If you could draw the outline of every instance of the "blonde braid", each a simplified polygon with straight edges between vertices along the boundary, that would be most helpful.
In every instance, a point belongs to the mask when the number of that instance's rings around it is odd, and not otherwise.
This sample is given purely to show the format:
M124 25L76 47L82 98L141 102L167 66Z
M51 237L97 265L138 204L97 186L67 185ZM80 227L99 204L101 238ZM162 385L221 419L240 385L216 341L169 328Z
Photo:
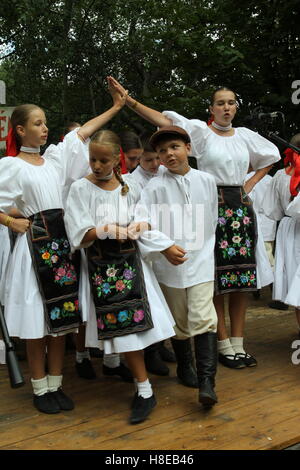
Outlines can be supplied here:
M115 175L116 177L120 183L122 187L121 192L122 196L125 196L129 191L129 187L124 181L121 174L121 167L120 162L114 169Z

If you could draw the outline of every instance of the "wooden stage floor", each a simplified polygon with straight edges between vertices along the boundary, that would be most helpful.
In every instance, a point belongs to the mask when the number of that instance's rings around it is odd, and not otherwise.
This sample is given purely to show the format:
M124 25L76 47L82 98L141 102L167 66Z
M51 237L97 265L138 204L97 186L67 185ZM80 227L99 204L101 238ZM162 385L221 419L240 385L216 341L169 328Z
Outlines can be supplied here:
M211 411L205 413L197 402L197 390L186 388L176 382L175 365L171 364L169 377L150 376L159 405L144 423L134 426L128 424L129 407L133 394L133 385L122 382L116 378L106 378L102 376L101 359L92 359L97 372L97 380L87 381L76 376L73 351L67 353L64 374L64 390L74 399L76 407L73 411L52 415L39 414L32 405L32 398L26 361L21 362L27 385L17 390L10 389L5 366L0 365L0 449L23 450L210 450L253 450L282 449L300 442L300 365L292 364L292 352L300 361L300 339L298 344L299 354L292 347L293 341L298 339L295 315L292 307L287 311L270 310L267 306L270 296L268 289L264 289L259 300L250 299L247 324L247 349L258 359L258 367L239 370L232 370L219 365L217 377L217 391L219 402Z

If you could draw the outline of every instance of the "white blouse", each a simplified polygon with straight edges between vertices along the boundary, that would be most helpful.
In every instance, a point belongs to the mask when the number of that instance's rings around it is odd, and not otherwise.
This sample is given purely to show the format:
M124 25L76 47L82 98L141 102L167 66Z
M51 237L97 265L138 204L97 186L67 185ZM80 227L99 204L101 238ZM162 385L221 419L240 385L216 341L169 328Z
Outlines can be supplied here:
M254 171L255 171L271 165L280 160L280 155L276 146L272 143L257 133L243 127L235 128L235 135L226 137L220 136L210 129L205 122L195 119L188 119L172 111L164 111L163 114L172 121L174 125L181 127L186 130L190 136L192 144L191 155L195 156L197 160L198 169L208 172L214 176L217 184L230 185L243 185L250 163Z
M77 249L84 246L80 243L87 231L98 226L117 223L120 225L127 226L132 221L135 207L140 195L140 191L139 187L130 174L122 175L123 179L129 186L129 191L124 197L121 193L121 185L114 190L110 191L101 189L86 178L83 178L73 183L70 189L66 206L65 223L69 239L73 249ZM84 245L89 246L92 242Z
M142 190L148 183L150 181L155 177L156 177L162 174L166 169L163 165L160 165L156 174L149 171L144 170L140 165L138 165L135 170L131 173L131 175L139 185L141 189Z
M296 219L299 221L300 219L300 193L298 193L298 195L291 201L287 207L286 212L287 215Z
M268 187L264 197L262 206L264 214L271 219L276 221L280 221L287 213L287 208L291 200L290 187L290 181L291 177L285 173L285 168L277 171Z

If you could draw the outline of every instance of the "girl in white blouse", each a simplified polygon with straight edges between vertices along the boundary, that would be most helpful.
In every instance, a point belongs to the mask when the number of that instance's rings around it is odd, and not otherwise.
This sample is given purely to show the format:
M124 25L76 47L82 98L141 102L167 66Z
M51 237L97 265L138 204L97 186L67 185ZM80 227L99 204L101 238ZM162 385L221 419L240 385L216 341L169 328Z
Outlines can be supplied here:
M174 322L150 265L142 260L133 244L128 248L126 243L123 248L122 242L135 239L131 231L136 229L133 223L133 210L140 197L140 188L130 175L125 175L123 180L118 169L120 158L120 145L117 141L118 137L111 131L100 131L93 135L89 146L91 174L75 182L71 187L66 206L65 221L70 243L75 248L87 247L87 262L82 264L82 275L90 278L90 283L85 284L91 304L86 306L88 313L86 336L86 345L90 347L101 347L105 353L124 353L125 357L136 383L137 390L131 408L130 424L143 422L157 403L148 379L143 356L143 349L152 344L175 335L172 326ZM144 324L150 314L152 321L152 327Z
M210 106L213 122L209 125L197 119L188 119L172 111L159 112L145 106L128 95L125 103L139 115L158 127L174 125L184 128L191 137L192 147L191 154L197 158L198 169L208 172L214 176L219 189L219 215L215 255L217 263L215 293L215 305L218 316L219 359L222 364L231 368L240 368L257 365L256 359L245 351L243 345L244 328L247 303L246 290L255 290L273 282L273 274L265 250L262 237L253 212L251 202L247 195L280 157L276 146L258 134L246 128L233 128L231 123L237 111L237 100L234 92L226 88L220 88L213 94ZM224 293L229 293L229 312L231 323L231 337L229 338L225 324ZM126 91L113 77L108 77L109 84L121 93ZM244 183L249 167L254 170L254 175Z
M48 133L44 111L36 105L23 105L16 108L11 116L12 128L10 136L16 144L15 158L7 157L0 160L0 223L9 227L18 234L6 274L5 312L9 335L26 339L27 353L34 395L33 400L34 405L39 411L51 414L73 409L74 403L61 391L64 350L64 335L79 325L78 295L78 279L67 239L61 237L64 231L62 215L64 204L62 193L67 184L88 172L88 161L84 158L85 152L81 147L82 142L117 113L124 103L118 95L110 109L85 124L80 130L69 133L60 145L50 145L43 156L40 155L40 145L46 144ZM41 271L48 272L48 280L43 284L37 274L38 267L33 254L33 246L38 246ZM51 233L56 232L56 221L50 231L45 216L55 217L60 227L59 237L54 239ZM16 218L7 215L13 205L24 217ZM45 361L46 347L49 373L45 373ZM46 290L52 284L52 291L46 294ZM63 264L59 261L63 255ZM69 298L65 298L67 289Z

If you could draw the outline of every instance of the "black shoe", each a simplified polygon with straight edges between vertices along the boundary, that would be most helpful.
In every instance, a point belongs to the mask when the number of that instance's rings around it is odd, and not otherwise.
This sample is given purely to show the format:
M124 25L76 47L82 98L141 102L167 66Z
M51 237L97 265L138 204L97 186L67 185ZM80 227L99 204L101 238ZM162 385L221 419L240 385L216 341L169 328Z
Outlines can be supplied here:
M268 304L269 308L281 310L288 310L289 306L282 302L277 300L273 300Z
M102 369L104 375L107 376L112 376L116 375L120 376L123 381L126 382L131 383L133 382L133 378L130 369L126 367L123 363L120 363L120 366L113 368L108 367L103 364Z
M145 347L144 354L144 358L146 370L151 373L161 376L165 376L169 374L169 369L167 365L162 361L158 348L154 350L146 348Z
M257 365L257 362L255 358L251 355L247 353L237 353L236 356L238 356L243 362L247 367L253 367Z
M60 408L57 402L54 398L51 393L50 394L49 392L39 396L34 394L33 398L33 403L35 407L36 407L38 411L48 414L54 414L59 413L61 409Z
M136 424L144 421L150 413L157 403L154 395L146 399L141 396L139 396L136 392L132 405L132 409L130 417L130 423L132 424Z
M89 348L90 356L96 358L103 358L104 353L103 352L103 351L98 348Z
M188 387L194 388L198 388L198 380L196 372L194 365L191 343L190 339L184 340L179 340L171 337L171 342L174 350L177 361L177 375L179 382Z
M49 392L49 393L56 401L60 409L60 410L69 411L74 409L74 404L72 400L68 397L65 394L60 387L57 391L53 392Z
M166 362L172 363L176 363L176 357L173 351L171 351L167 348L161 343L160 342L159 352L161 359Z
M80 363L76 361L75 366L78 376L85 379L94 379L96 378L96 374L93 367L91 362L88 358L84 358L81 363Z
M225 355L221 353L219 353L218 358L220 363L226 367L234 369L238 369L245 368L246 366L246 364L244 362L237 354L233 355Z
M205 378L200 382L199 387L199 401L204 407L205 408L210 408L215 405L218 401L214 388L213 384L210 378Z

